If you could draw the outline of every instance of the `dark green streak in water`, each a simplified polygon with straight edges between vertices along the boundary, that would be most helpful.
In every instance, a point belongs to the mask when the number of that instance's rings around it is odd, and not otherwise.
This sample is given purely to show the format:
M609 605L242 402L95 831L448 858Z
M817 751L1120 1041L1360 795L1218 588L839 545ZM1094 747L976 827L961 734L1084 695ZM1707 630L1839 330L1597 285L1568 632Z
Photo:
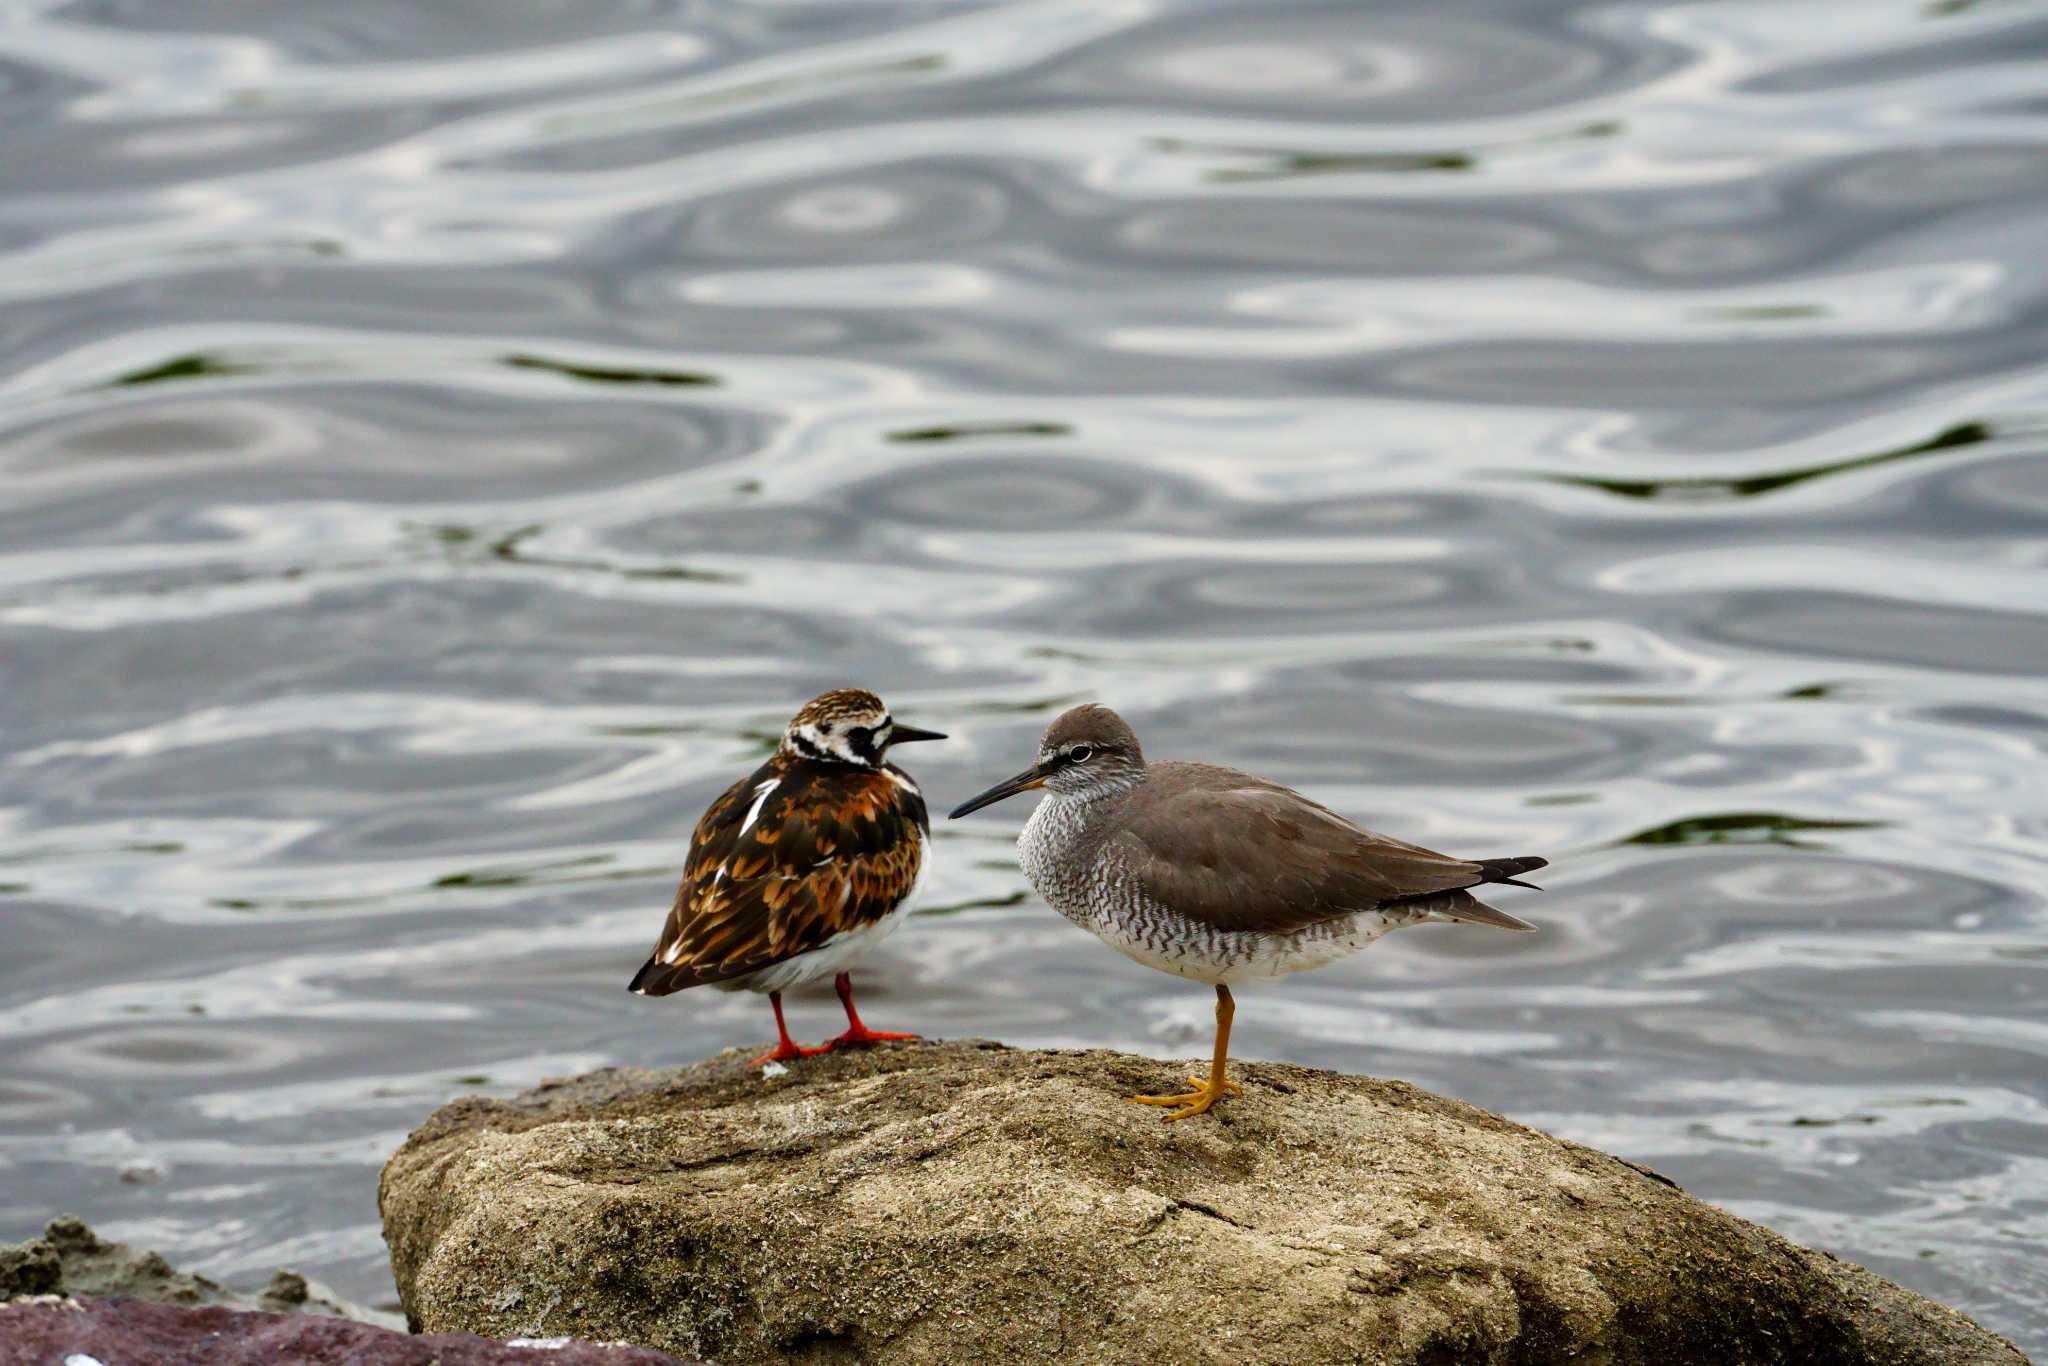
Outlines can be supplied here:
M503 867L479 869L446 875L436 879L429 885L436 889L521 886L570 880L585 880L581 878L563 879L553 875L562 870L584 868L607 864L613 862L611 854L601 854L522 867Z
M603 367L580 365L525 353L515 353L502 357L502 363L513 368L544 370L586 382L629 385L646 384L671 387L716 385L720 382L715 376L701 372Z
M1858 1125L1874 1125L1882 1122L1882 1117L1875 1115L1857 1113L1835 1118L1820 1118L1805 1116L1797 1116L1789 1121L1790 1126L1822 1128L1853 1124Z
M518 551L521 542L541 533L545 528L538 524L528 524L508 533L491 543L490 550L494 557L508 561L519 562L522 558Z
M1258 158L1261 164L1211 170L1203 178L1215 184L1309 176L1357 173L1390 174L1464 172L1476 169L1485 155L1514 152L1517 148L1620 135L1624 126L1619 120L1596 120L1562 131L1543 133L1484 148L1452 148L1405 152L1313 152L1272 147L1212 145L1171 138L1155 139L1153 144L1163 152Z
M514 368L544 370L585 382L626 385L644 384L668 387L712 386L720 383L716 376L703 372L624 368L581 365L526 353L512 353L501 358L502 363ZM121 374L98 388L128 387L184 380L231 377L262 372L263 366L245 361L230 361L220 356L204 353L187 353L152 367Z
M675 566L648 568L630 568L618 571L623 578L640 580L677 581L730 584L740 582L739 576L712 571ZM578 565L574 567L602 567Z
M129 372L97 387L104 388L137 386L179 380L226 377L257 372L261 368L252 364L230 362L219 357L202 353L191 353L173 359L151 368Z
M1018 436L1054 437L1071 435L1074 429L1068 424L1054 422L968 424L899 430L888 433L887 440L898 443L929 443L989 437Z
M1948 428L1931 439L1918 444L1859 457L1768 474L1735 478L1698 477L1670 479L1624 480L1575 475L1540 474L1533 477L1560 484L1590 488L1618 496L1642 500L1669 498L1708 500L1755 497L1814 480L1956 448L1979 444L1991 440L1995 434L1989 423L1969 422Z
M666 866L645 866L608 868L600 872L558 872L554 870L574 869L609 864L613 856L605 855L537 866L531 869L488 869L450 875L437 879L429 886L433 889L514 887L639 881L673 877L673 870Z
M388 899L381 893L346 896L289 898L263 900L241 897L211 897L207 904L213 907L232 911L266 913L274 911L301 912L335 911L377 907Z
M138 854L173 855L187 852L187 845L176 841L128 841L105 846L67 846L57 845L32 848L0 856L0 865L37 863L41 861L99 857L103 855Z
M605 561L576 559L529 554L522 549L524 543L546 531L543 524L529 524L513 529L486 543L489 556L496 560L529 568L556 569L613 574L625 579L728 584L742 581L737 575L676 565L620 566ZM480 542L483 534L474 528L457 524L438 524L421 528L450 553L450 557L460 563L462 552Z
M1811 820L1769 812L1740 812L1688 818L1638 832L1616 842L1625 845L1646 845L1773 844L1807 847L1791 836L1802 832L1870 829L1883 827L1887 822L1827 820Z
M1205 173L1203 179L1217 183L1253 181L1354 172L1378 173L1459 172L1475 169L1478 159L1469 151L1454 149L1407 152L1369 152L1361 153L1315 152L1267 146L1208 144L1176 138L1157 138L1152 145L1163 153L1205 156L1227 156L1255 159L1258 164L1214 169Z
M1216 183L1254 181L1309 176L1356 173L1395 174L1425 172L1462 172L1474 169L1479 162L1471 153L1460 151L1405 153L1318 153L1258 152L1253 149L1236 149L1248 155L1264 155L1269 163L1255 168L1217 169L1203 178Z
M1779 693L1756 696L1732 695L1709 695L1691 696L1672 694L1587 694L1568 697L1563 700L1575 705L1648 707L1659 706L1723 706L1773 700L1824 700L1841 692L1839 685L1817 683L1789 689Z
M538 886L636 881L673 876L671 869L656 867L609 868L615 856L604 854L519 867L486 867L440 876L426 886L429 891L466 890L477 891ZM362 895L306 898L258 899L239 897L213 897L208 904L221 909L245 912L314 912L385 906L418 890L410 888ZM603 871L581 871L596 868Z

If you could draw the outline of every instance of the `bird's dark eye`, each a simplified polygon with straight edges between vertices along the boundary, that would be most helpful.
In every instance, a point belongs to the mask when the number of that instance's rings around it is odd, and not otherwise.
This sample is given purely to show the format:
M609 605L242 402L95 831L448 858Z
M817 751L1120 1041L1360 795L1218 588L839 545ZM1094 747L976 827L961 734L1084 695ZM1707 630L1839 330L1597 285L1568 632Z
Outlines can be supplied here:
M1083 744L1074 746L1067 752L1071 762L1083 762L1092 757L1093 750L1091 746Z

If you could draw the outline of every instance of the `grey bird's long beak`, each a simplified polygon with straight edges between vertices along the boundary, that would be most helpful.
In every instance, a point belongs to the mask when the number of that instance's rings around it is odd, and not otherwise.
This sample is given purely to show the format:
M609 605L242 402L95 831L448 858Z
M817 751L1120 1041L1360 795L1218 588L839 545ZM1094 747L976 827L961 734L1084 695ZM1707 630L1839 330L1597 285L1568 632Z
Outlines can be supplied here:
M890 746L903 743L940 740L948 738L945 733L908 726L900 723L892 723L887 741Z
M1042 787L1050 772L1037 764L1030 768L990 788L962 804L949 813L949 819L955 819L1024 791L1032 790Z

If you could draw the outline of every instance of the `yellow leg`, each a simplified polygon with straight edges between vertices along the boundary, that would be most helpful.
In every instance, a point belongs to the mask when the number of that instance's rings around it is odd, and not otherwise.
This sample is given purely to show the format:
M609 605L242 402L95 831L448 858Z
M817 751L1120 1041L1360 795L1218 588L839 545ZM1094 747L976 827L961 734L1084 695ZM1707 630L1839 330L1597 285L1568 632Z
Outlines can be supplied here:
M1182 1094L1159 1096L1129 1096L1127 1100L1141 1104L1182 1107L1162 1117L1164 1122L1171 1122L1206 1113L1224 1094L1237 1094L1241 1089L1225 1077L1229 1038L1235 1003L1226 985L1218 984L1216 1014L1217 1027L1212 1067L1208 1078L1187 1077L1188 1082L1198 1089Z

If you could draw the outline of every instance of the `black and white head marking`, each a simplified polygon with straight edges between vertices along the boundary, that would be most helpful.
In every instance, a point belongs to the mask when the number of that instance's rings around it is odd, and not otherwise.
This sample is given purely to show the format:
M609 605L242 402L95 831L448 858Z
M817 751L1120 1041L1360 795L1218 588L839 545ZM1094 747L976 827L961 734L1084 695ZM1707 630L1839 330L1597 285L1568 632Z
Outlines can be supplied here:
M843 763L872 768L881 766L893 721L885 714L865 724L851 721L827 721L799 726L793 724L785 734L785 743L801 756L815 761Z
M781 747L792 756L817 762L846 764L869 769L882 768L894 723L886 707L876 695L864 689L841 689L821 695L799 711L786 728Z

